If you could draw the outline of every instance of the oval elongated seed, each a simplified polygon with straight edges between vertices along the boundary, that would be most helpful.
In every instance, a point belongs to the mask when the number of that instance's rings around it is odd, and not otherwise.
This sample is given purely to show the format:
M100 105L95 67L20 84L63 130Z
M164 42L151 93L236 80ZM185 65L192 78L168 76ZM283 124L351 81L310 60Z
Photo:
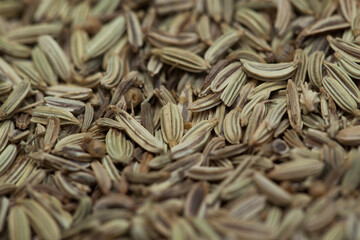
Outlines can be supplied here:
M250 93L248 97L248 99L252 99L259 94L264 91L273 92L281 89L285 89L287 84L286 82L282 81L276 81L274 82L264 82L255 87Z
M159 58L155 56L151 56L149 60L147 65L147 69L149 73L152 77L158 74L162 68L163 66L163 62L161 62Z
M152 49L152 54L153 54L159 57L161 61L165 63L180 69L191 72L202 72L208 70L210 67L209 63L207 62L202 58L198 55L189 51L182 49L171 47L163 47L165 48L156 49Z
M287 29L290 23L292 12L292 10L291 5L289 0L279 0L281 1L277 1L277 13L274 25L275 29L276 32L278 36L283 37L283 35L285 35Z
M347 90L347 89L343 87L343 85L333 78L328 76L324 77L323 82L324 87L329 94L332 98L337 104L337 105L345 111L356 114L358 114L359 110L357 108L357 103Z
M30 225L27 217L25 213L23 208L19 206L14 206L10 209L8 219L8 225L10 237L10 239L15 240L30 240L31 238L31 234Z
M71 81L72 77L72 71L70 63L64 52L60 46L58 44L51 36L48 35L44 35L38 38L38 45L41 50L46 56L57 74L59 75L59 77L68 82Z
M37 70L39 74L44 81L51 86L56 85L58 84L56 75L53 68L49 62L45 55L40 49L40 48L36 46L36 47L33 48L32 53L32 59Z
M342 68L334 64L327 62L324 63L324 64L326 68L329 75L331 76L341 84L354 99L358 104L360 101L360 91L354 82L347 74Z
M205 15L202 15L198 21L197 26L196 24L197 31L201 40L208 43L212 43L212 39L210 25L210 21L209 16L204 14Z
M175 12L189 10L193 7L195 3L193 1L189 0L177 1L179 0L156 0L155 3L154 3L157 14L164 15Z
M100 82L105 88L110 89L118 85L122 78L124 69L122 61L123 60L119 57L114 55L109 57L105 74L104 75L101 79Z
M241 66L243 65L239 62L235 62L233 63L232 63L227 66L218 73L215 78L211 83L211 90L214 92L218 92L223 90L232 79L238 75L238 73L242 71Z
M300 49L297 49L295 53L294 60L294 61L298 62L297 70L296 71L294 77L294 81L297 86L298 86L305 81L307 75L308 65L308 57L304 50Z
M0 74L5 76L14 84L18 84L22 82L23 81L14 70L8 63L8 62L4 60L4 59L0 57ZM2 75L1 77L3 77Z
M241 120L240 118L241 110L237 108L232 110L225 116L223 124L223 129L225 138L229 143L234 144L239 144L242 137Z
M158 47L163 47L168 46L179 47L192 45L197 43L199 39L198 35L195 33L190 32L186 32L180 33L176 35L163 31L156 29L154 29L147 33L147 39L153 46Z
M243 68L247 74L249 76L259 80L266 81L280 81L288 79L291 77L297 68L297 62L281 63L270 64L264 63L259 63L250 61L242 60L243 64Z
M83 59L85 54L85 47L89 40L89 36L88 35L85 31L80 29L76 29L71 35L70 41L71 57L73 61L75 66L80 69L82 68L84 63Z
M160 121L161 125L161 130L164 141L169 144L170 149L171 148L179 143L184 131L184 127L183 120L181 113L177 105L176 105L172 103L169 103L164 106L163 107L161 111Z
M236 17L235 15L236 20L248 28L252 32L256 35L267 40L271 39L270 38L271 31L271 27L269 23L264 17L264 16L254 10L250 9L251 8L241 7L243 8L239 8L236 12Z
M241 124L242 126L246 126L247 125L252 112L256 104L260 102L269 98L270 93L266 91L265 91L261 93L251 99L242 109L241 116Z
M115 163L119 163L118 162L126 164L128 163L132 160L134 152L134 148L132 143L128 140L127 140L125 136L122 132L115 129L111 128L108 132L106 136L106 146L107 152L111 158Z
M308 160L297 160L284 163L277 165L274 170L273 170L268 174L269 178L277 180L300 180L305 178L309 176L316 176L320 174L323 169L324 165L324 163L318 160L306 159Z
M345 70L350 77L355 79L360 80L360 64L358 64L344 55L339 52L335 52L334 56L336 57L338 62L339 66Z
M29 80L33 89L38 89L42 91L46 90L47 85L45 81L41 77L32 61L22 60L18 61L14 61L13 64L14 68L18 73L19 75L25 79Z
M225 178L232 173L234 169L231 167L212 167L196 166L191 167L186 173L187 176L192 179L204 181L217 181L221 180Z
M31 54L31 49L28 47L19 43L17 43L4 37L0 37L0 52L1 52L14 57L25 58L29 57Z
M229 82L224 90L221 95L220 98L224 103L228 107L233 105L233 104L240 94L242 89L242 87L245 83L247 79L246 76L245 72L241 69L240 71L237 71L237 75L230 80L232 81Z
M17 85L16 85L12 92L10 94L0 108L0 120L3 120L11 116L20 105L27 95L30 90L30 82L26 80L24 80Z
M296 230L303 221L305 217L305 215L303 210L298 208L292 208L284 217L280 225L276 236L274 239L285 240L292 236Z
M288 80L287 89L286 88L287 102L287 111L290 124L294 130L300 133L303 126L303 124L301 116L301 111L299 97L299 93L298 93L296 84L291 80Z
M351 162L351 165L344 175L341 185L341 189L343 193L344 194L348 194L354 190L356 189L360 182L360 176L358 173L360 170L360 156L359 152L355 149L353 149L348 153L348 157Z
M12 164L17 154L17 149L16 145L10 144L1 152L0 157L0 175L3 175L6 171Z
M21 206L24 207L25 213L26 215L29 219L31 225L35 232L42 238L46 240L57 240L61 239L61 236L59 227L56 223L55 221L49 213L38 203L34 200L26 199L21 202Z
M214 41L214 42L207 50L204 55L204 60L210 64L213 64L218 60L220 56L239 40L243 34L243 31L241 31L229 30L222 35Z
M205 120L199 123L191 129L184 135L179 144L173 147L170 151L170 158L175 159L176 159L187 156L191 154L201 150L205 146L209 139L211 134L211 130L216 126L218 122L215 118L211 120Z
M330 46L334 51L338 51L345 55L350 59L358 63L360 62L360 46L356 44L337 38L336 39L329 35L327 37L327 41L329 42Z
M346 20L350 23L354 20L353 19L356 15L356 9L357 9L356 5L356 1L352 0L340 0L339 3L342 14Z
M40 106L33 109L32 115L31 122L38 122L42 124L46 124L47 122L47 118L50 117L56 117L60 119L61 120L61 124L79 124L79 120L72 115L69 111L58 108L56 108L45 106Z
M261 102L260 102L256 104L250 117L249 120L248 124L245 131L243 141L244 143L248 143L249 141L252 137L262 121L263 121L266 114L266 110L265 103Z
M324 33L326 32L338 30L346 28L347 28L351 25L348 22L344 21L343 17L339 15L333 15L335 16L330 16L323 19L318 20L317 22L313 24L307 29L306 30L304 35L307 36Z
M14 130L14 123L12 121L8 120L0 123L0 154L7 145L9 138L9 136L8 135L11 130Z
M164 145L146 130L140 123L136 121L133 117L123 110L120 110L118 114L116 114L116 118L122 125L126 126L125 131L130 138L145 149L151 152L158 153L163 152L164 146Z
M120 4L121 0L104 0L96 3L92 9L92 14L95 16L99 16L108 14L113 13L118 6Z
M92 168L96 179L99 187L104 194L107 195L110 193L111 185L111 179L104 167L99 161L93 161L91 164L91 168Z
M134 52L137 52L140 47L142 47L143 43L143 36L140 25L139 20L135 13L135 12L132 11L128 9L126 10L125 11L125 17L127 25L127 32L128 40Z
M57 37L60 33L63 27L63 23L40 23L38 24L34 24L16 28L16 29L10 31L6 36L8 39L13 40L19 43L36 43L38 39L39 36L44 35L48 35L53 37Z
M270 201L275 204L278 205L282 206L286 206L290 204L292 199L292 196L275 183L266 177L259 173L255 173L253 177L255 183L260 190L265 193L265 194L269 200Z
M308 73L311 84L319 89L322 84L323 75L322 73L323 63L325 56L325 54L321 51L316 51L312 53L309 58L308 69Z
M341 144L353 146L358 146L360 143L360 127L358 124L357 126L353 126L340 130L336 135L336 140L340 142Z
M84 62L90 59L98 56L102 54L108 50L120 39L126 28L126 25L124 16L120 15L102 28L86 45L85 49Z
M63 98L55 97L45 97L44 99L46 106L57 108L61 109L66 110L75 114L78 114L83 112L85 107L85 103L81 101L77 100Z
M184 136L183 135L180 142L182 142L186 141L190 139L194 136L198 135L200 133L204 132L208 132L212 130L218 123L218 120L216 119L213 119L209 120L205 120L201 121L194 126L189 130L188 130Z
M193 112L202 112L206 110L210 109L220 104L221 104L220 93L212 93L214 94L210 94L191 103L187 110L189 110Z

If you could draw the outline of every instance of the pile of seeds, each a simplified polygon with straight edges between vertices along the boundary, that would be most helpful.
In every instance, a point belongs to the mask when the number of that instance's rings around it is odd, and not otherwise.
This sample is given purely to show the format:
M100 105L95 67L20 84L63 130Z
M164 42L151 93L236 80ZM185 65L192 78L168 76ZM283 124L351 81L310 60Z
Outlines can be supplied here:
M255 0L249 1L217 0L0 0L0 239L24 240L93 239L237 239L252 240L321 239L325 240L360 239L360 213L359 194L360 172L360 2L353 0Z

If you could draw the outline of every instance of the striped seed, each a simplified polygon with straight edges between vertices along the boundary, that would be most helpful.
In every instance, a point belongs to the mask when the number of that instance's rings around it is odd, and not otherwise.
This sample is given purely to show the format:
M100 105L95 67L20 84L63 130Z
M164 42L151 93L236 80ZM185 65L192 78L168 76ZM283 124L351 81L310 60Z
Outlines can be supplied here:
M58 44L51 36L48 35L44 35L38 38L38 45L41 51L44 53L51 64L55 71L59 76L59 77L68 82L71 81L72 75L72 69L69 61L61 47Z

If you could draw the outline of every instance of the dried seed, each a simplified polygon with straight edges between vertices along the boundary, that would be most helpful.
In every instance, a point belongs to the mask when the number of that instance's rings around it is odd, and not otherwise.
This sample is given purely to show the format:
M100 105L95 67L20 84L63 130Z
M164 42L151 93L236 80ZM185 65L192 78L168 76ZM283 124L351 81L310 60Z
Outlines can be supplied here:
M30 82L25 80L24 80L15 87L11 93L7 98L0 108L0 119L2 120L6 119L11 116L14 112L20 105L30 90Z
M301 133L301 131L303 124L301 117L301 110L300 105L299 96L296 85L292 80L288 80L287 89L287 109L289 121L293 129L299 133Z
M266 81L280 81L285 80L291 77L296 69L297 69L297 62L283 63L270 64L253 62L249 61L242 60L243 64L243 67L245 71L248 75L249 76L259 80Z
M317 34L325 33L331 31L347 28L351 25L350 24L344 21L342 17L338 15L335 15L319 20L311 26L305 31L305 36L309 36Z
M100 81L101 85L108 89L110 89L118 85L122 78L124 69L123 70L123 65L122 60L120 57L116 56L110 56L108 60L107 65L106 71L104 75L101 79Z
M151 152L158 153L163 151L164 147L162 143L160 142L152 135L139 123L132 117L126 112L122 110L120 110L120 111L116 116L117 121L118 121L124 126L126 126L125 131L130 138L145 149Z
M72 77L72 69L69 61L62 49L58 44L51 36L47 35L44 35L38 38L38 45L40 49L46 56L49 61L57 74L59 75L59 77L68 82L71 81Z
M324 64L327 70L328 74L338 81L347 91L347 92L351 94L355 101L359 103L360 101L360 92L356 85L353 81L346 73L342 68L337 66L337 65L327 62L324 63Z
M161 61L172 66L186 71L193 72L200 72L208 70L210 67L209 63L207 62L202 58L198 55L186 50L178 49L180 48L168 47L163 47L165 48L157 49L152 49L152 54L159 57Z
M74 117L70 112L61 108L54 108L46 106L40 106L33 109L31 121L36 123L47 124L47 118L50 117L56 117L60 119L61 120L61 124L79 124L79 120Z
M124 16L120 15L106 25L102 27L100 31L86 44L85 49L85 54L82 60L86 61L90 59L98 56L102 54L111 48L121 37L125 30L126 26L125 20Z
M255 183L260 190L265 193L268 199L273 203L277 205L283 206L287 206L291 203L292 197L289 193L284 190L279 186L270 180L266 177L258 173L255 173L253 177Z
M257 12L249 8L238 8L236 12L235 19L239 22L248 28L252 32L256 35L269 41L271 32L271 27L267 20L264 17L264 16Z
M182 157L187 156L202 149L210 138L211 130L216 126L218 122L215 118L211 120L205 120L200 122L196 125L191 128L181 139L180 143L171 149L170 153L170 157L173 159L177 159Z
M345 111L358 115L359 110L357 108L357 104L354 98L353 97L345 87L335 79L331 77L326 76L323 80L323 85L327 92L337 104L337 105Z
M338 140L341 144L353 146L357 146L360 142L360 133L359 135L360 126L352 126L339 131L336 136L337 142Z
M28 220L22 207L18 206L15 206L10 209L9 213L8 220L9 225L8 225L10 237L11 240L19 239L24 240L31 239L31 234L30 225Z
M26 58L30 56L31 54L31 50L30 48L26 46L11 40L4 37L0 37L0 52L15 57L22 58Z
M111 128L108 132L106 136L106 146L107 152L113 161L116 163L120 162L126 164L130 162L132 160L134 152L134 148L133 145L130 141L126 139L124 134L121 132L117 130Z
M322 84L323 75L322 73L323 63L325 56L323 52L319 51L316 51L312 53L309 58L308 69L308 73L311 84L319 89Z
M48 35L54 37L58 37L63 27L63 24L59 23L41 23L39 24L34 24L17 28L10 31L6 36L9 40L13 40L19 43L36 43L38 39L39 36L44 35Z
M53 239L53 240L61 238L60 231L59 227L51 216L40 204L33 200L24 200L21 202L21 206L25 208L24 209L26 216L29 218L30 224L35 231L41 238L46 239Z
M128 40L134 52L137 52L139 47L142 47L143 43L143 37L139 21L135 13L135 12L132 11L128 9L126 9L125 12L125 17L127 25L127 30Z
M162 135L164 139L165 142L168 143L170 148L171 148L179 143L184 131L183 120L181 113L178 108L175 104L169 103L162 108L161 112L161 116L160 118Z
M292 13L292 9L289 0L281 0L277 2L277 12L276 19L274 24L275 30L278 36L282 37L285 34L288 27L290 23Z
M72 33L70 41L71 54L71 58L73 61L75 66L80 69L82 68L84 63L83 61L85 53L85 47L89 40L88 34L83 30L79 29L77 29Z
M297 180L302 179L308 176L315 176L321 173L322 169L323 170L324 165L325 164L317 160L308 159L304 160L297 160L277 165L274 170L273 170L267 175L271 178L277 180Z
M41 51L39 47L34 47L32 51L32 59L37 70L39 74L44 81L51 86L56 85L58 84L57 79L57 77L52 67L44 53Z
M99 161L93 161L91 164L91 166L94 172L95 177L100 188L105 195L109 194L110 193L111 185L111 180L105 169Z
M243 34L243 32L241 31L229 30L222 35L214 41L214 42L207 50L204 55L205 62L210 63L208 64L213 64L218 60L220 56L239 40Z
M240 109L234 109L229 112L225 117L223 124L224 134L226 140L232 144L239 144L242 137L242 133L240 117L241 111Z

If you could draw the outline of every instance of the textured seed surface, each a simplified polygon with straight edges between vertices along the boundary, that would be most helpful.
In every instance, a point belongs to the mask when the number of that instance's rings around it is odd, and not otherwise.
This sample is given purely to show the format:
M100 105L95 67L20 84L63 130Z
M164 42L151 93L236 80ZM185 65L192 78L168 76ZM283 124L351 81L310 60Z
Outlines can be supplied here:
M360 3L356 0L246 0L142 0L132 1L110 0L0 0L0 238L13 240L102 239L206 239L273 240L304 239L318 240L359 239L360 150Z

